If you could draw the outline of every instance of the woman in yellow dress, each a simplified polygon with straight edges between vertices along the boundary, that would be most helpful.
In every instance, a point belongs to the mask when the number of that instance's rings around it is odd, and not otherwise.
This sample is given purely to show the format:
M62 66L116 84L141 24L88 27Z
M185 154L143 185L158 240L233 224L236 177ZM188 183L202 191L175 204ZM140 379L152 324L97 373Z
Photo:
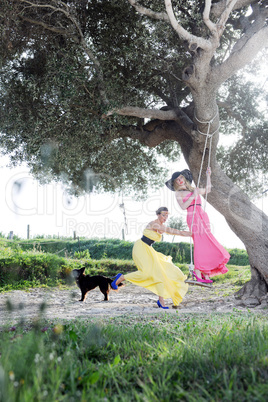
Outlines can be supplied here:
M171 256L167 256L155 250L151 245L156 241L160 241L163 233L167 233L172 235L191 236L191 232L187 231L181 231L164 225L168 217L168 209L165 207L161 207L156 211L157 219L149 223L143 232L143 237L135 242L132 253L133 259L138 269L139 270L125 275L118 273L111 285L113 289L117 289L119 283L126 280L134 284L148 289L160 297L157 303L159 308L168 309L165 305L164 299L171 298L173 302L174 306L178 306L187 292L188 284L184 282L187 278L178 267L173 264Z

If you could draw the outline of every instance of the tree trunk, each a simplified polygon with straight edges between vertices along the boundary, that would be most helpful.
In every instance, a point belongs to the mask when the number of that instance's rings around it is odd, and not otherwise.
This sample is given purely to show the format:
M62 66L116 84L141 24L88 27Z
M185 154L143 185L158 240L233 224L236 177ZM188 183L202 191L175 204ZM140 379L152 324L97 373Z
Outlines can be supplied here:
M252 203L245 193L242 192L240 188L233 184L231 180L223 173L217 164L213 170L212 184L213 186L212 192L208 195L208 200L225 218L229 226L237 235L245 245L249 258L252 278L249 282L245 284L241 290L237 293L237 297L243 300L246 305L257 305L261 303L263 297L267 294L268 286L268 217Z
M267 288L268 290L267 284L264 279L259 272L255 267L251 266L251 272L252 276L250 281L245 284L237 293L236 291L235 297L242 300L244 305L251 307L255 307L260 304L267 304L268 300L267 293Z
M241 299L246 305L255 306L261 304L265 300L268 290L268 217L252 203L248 197L239 187L235 185L221 169L216 160L216 150L218 139L217 129L219 120L215 117L210 126L210 133L217 132L212 138L211 166L212 170L211 180L212 182L212 191L208 195L208 202L218 211L224 216L231 229L241 240L245 245L249 258L252 278L235 296ZM205 136L200 133L198 141L193 141L186 146L180 143L185 159L189 167L193 174L195 185L197 182L204 148ZM207 121L213 118L217 112L216 97L211 98L211 90L209 96L203 92L204 103L201 98L195 100L195 116L198 116L198 120ZM207 144L202 174L203 186L206 179L205 173L208 162L209 145ZM207 132L208 125L198 123L198 131Z

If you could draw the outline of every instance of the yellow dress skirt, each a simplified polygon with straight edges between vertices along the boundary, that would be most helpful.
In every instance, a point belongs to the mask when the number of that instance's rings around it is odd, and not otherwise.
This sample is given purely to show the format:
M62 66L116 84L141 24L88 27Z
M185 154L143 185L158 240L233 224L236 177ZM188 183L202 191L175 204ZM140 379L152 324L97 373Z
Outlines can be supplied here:
M134 284L148 289L157 295L163 297L164 299L171 298L175 306L179 305L188 290L188 284L184 282L187 278L178 267L172 263L172 257L168 256L156 251L153 247L148 245L140 239L135 242L132 253L133 259L138 269L138 271L124 275L126 280ZM157 241L161 241L161 235L153 230L145 229L143 235L152 240Z

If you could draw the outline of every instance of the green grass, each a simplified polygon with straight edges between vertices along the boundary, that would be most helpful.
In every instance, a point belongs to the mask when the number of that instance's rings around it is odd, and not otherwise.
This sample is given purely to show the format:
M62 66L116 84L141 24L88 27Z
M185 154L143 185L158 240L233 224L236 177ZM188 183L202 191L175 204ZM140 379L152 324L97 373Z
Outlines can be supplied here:
M47 283L42 283L38 280L26 281L28 280L21 280L14 283L3 285L0 288L0 294L2 291L2 293L14 290L26 290L34 288L43 288L61 286L63 285L63 281L52 279L50 281L49 277L46 282Z
M227 265L229 271L226 274L213 277L213 288L215 293L222 293L222 296L227 296L233 294L241 288L244 284L250 280L251 276L250 266L245 266ZM187 275L188 273L188 266L185 264L175 264ZM191 291L191 289L188 290Z
M250 266L245 266L227 265L228 270L229 270L226 274L213 277L213 280L216 284L225 283L231 284L236 286L240 286L244 284L245 282L249 281L251 277Z
M267 401L268 387L268 331L267 318L255 314L235 312L231 314L219 315L156 315L142 317L124 316L99 322L95 320L67 322L62 324L40 321L31 327L20 326L3 329L0 339L1 353L0 366L0 392L4 401L164 401Z
M42 311L45 307L43 304L40 308L40 319L30 323L21 322L3 326L0 331L0 401L10 402L55 401L186 401L194 402L199 401L241 401L258 402L267 401L268 389L268 332L267 315L235 310L228 314L211 313L207 314L183 314L178 310L173 314L155 314L143 316L126 315L113 318L106 317L62 322L43 320ZM229 273L215 278L215 292L232 293L250 278L250 267L228 266ZM111 269L111 265L103 266L103 275ZM188 265L179 265L184 272L188 274ZM27 280L23 285L28 286Z

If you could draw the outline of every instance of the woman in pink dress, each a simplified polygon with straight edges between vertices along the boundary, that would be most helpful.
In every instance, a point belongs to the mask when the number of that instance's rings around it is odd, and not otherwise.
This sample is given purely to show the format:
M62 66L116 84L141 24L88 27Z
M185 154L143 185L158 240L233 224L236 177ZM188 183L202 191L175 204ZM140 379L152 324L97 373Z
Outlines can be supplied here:
M190 232L191 230L194 244L194 275L197 281L208 283L214 282L208 278L228 272L226 265L230 258L229 254L224 248L215 238L211 232L209 219L207 214L202 208L200 196L210 192L211 190L211 182L210 177L211 173L211 169L207 168L207 184L206 188L195 188L190 185L193 179L191 172L187 169L180 172L175 172L170 180L166 182L167 187L171 190L175 192L176 199L178 203L183 210L187 209L187 222Z

